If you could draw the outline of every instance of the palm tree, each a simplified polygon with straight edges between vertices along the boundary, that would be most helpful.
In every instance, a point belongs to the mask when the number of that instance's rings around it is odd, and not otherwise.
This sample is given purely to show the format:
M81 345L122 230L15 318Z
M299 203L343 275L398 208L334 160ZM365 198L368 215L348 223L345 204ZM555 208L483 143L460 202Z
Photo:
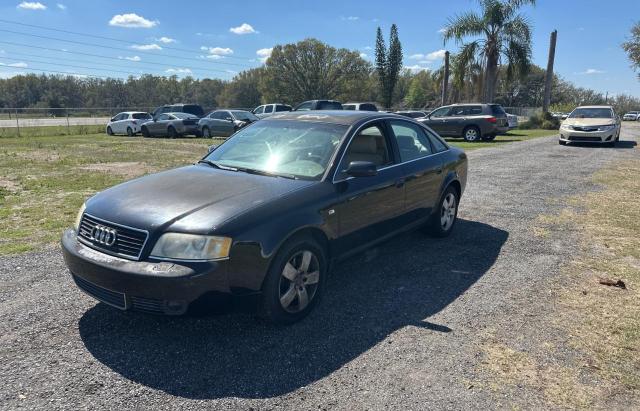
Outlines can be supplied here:
M480 0L481 13L467 12L450 18L444 29L443 35L445 43L451 39L455 39L456 43L462 45L458 54L458 63L460 68L473 67L474 63L478 64L484 69L483 90L482 102L492 102L494 98L498 74L498 66L506 62L507 66L506 72L509 79L515 76L522 76L527 73L531 62L531 36L532 28L527 18L518 12L525 3L535 5L535 0ZM469 37L475 37L473 41L464 42Z

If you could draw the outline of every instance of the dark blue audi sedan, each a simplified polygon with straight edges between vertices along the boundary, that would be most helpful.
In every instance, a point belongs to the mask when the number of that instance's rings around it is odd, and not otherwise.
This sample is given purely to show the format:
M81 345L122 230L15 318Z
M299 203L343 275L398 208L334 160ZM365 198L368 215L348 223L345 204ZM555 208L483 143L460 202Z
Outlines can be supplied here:
M275 323L292 323L307 315L319 301L332 264L403 231L421 227L437 237L447 236L454 229L459 202L467 180L467 159L464 151L447 145L434 131L414 120L393 114L357 111L316 111L278 114L245 127L209 153L196 164L135 179L96 194L80 209L75 227L64 232L62 240L65 261L77 286L98 300L122 310L130 309L161 314L184 314L193 303L209 298L252 295L257 298L259 315Z

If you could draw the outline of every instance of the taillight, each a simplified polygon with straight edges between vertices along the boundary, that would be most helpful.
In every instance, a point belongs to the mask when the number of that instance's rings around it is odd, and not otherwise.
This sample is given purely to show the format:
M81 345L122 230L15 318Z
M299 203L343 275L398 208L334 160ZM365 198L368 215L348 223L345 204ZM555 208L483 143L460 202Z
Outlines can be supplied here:
M497 119L494 117L489 117L487 120L488 122L493 123L497 123Z

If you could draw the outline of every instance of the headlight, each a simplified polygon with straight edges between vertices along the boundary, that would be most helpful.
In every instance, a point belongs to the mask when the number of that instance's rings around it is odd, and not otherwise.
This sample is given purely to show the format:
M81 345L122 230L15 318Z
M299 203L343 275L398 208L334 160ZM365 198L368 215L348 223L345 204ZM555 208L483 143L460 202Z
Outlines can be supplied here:
M562 124L561 127L562 129L569 130L573 130L573 126L569 125Z
M606 126L601 126L597 129L600 131L605 131L613 129L617 126L615 125L604 125Z
M84 203L83 203L76 217L75 222L73 227L77 234L79 232L79 228L82 217L86 208L86 204Z
M177 233L165 233L160 238L155 245L151 253L151 257L183 260L218 260L228 258L232 240L231 238Z

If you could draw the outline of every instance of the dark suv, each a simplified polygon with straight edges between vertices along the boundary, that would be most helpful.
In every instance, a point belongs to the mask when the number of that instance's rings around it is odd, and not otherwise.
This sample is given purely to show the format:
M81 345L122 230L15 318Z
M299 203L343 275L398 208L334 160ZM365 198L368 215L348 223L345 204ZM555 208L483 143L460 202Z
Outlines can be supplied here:
M508 122L507 115L503 108L497 104L456 104L448 106L443 106L433 111L423 119L417 120L428 126L442 136L461 137L468 141L493 140L497 134L505 134L508 130Z
M205 113L203 109L200 105L196 104L173 104L169 105L164 105L157 108L153 111L152 116L155 118L161 114L166 113L170 113L181 112L191 114L196 116L199 118L203 117Z
M332 100L312 100L306 101L301 103L295 107L293 111L323 110L343 110L343 106L340 102Z

